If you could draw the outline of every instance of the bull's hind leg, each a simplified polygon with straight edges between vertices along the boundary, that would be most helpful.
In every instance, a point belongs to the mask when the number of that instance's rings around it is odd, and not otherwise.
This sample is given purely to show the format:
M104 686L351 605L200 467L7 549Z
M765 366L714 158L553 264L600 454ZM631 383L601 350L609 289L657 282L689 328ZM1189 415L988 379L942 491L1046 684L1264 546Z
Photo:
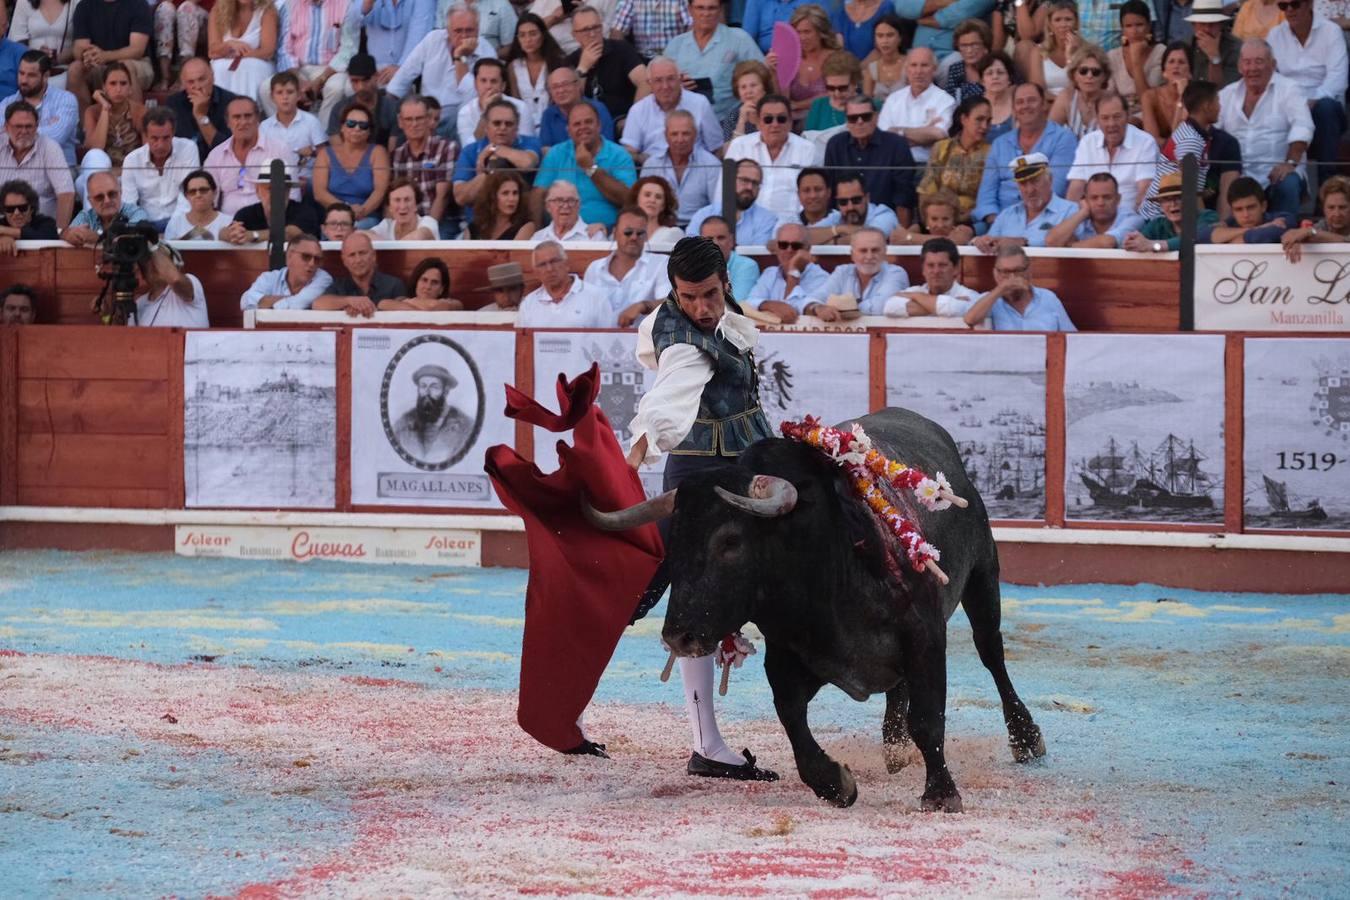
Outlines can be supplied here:
M1026 762L1045 755L1046 749L1041 731L1016 692L1006 668L1001 630L1001 601L997 574L973 572L962 599L962 605L972 626L973 640L981 660L992 676L1000 696L1012 754L1015 761Z
M886 694L886 707L882 726L883 754L887 769L890 774L898 774L910 761L910 754L913 749L913 742L908 729L907 719L909 703L909 692L908 683L903 679Z
M775 708L792 746L800 778L819 797L839 807L850 807L858 797L856 783L850 771L830 758L813 738L807 719L807 707L824 682L809 671L794 653L766 642L765 671L773 693Z

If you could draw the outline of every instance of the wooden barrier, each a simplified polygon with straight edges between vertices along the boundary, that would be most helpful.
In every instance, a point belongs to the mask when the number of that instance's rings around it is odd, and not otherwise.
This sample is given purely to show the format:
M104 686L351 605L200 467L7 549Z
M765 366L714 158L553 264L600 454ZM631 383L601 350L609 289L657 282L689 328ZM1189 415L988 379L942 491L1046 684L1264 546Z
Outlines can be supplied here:
M1032 251L1034 282L1058 293L1077 328L1087 331L1177 331L1180 326L1178 281L1181 269L1174 255L1146 260L1118 251ZM37 289L39 296L38 321L48 324L94 324L90 306L104 285L94 270L94 251L46 243L25 250L7 266L5 283L26 282ZM452 294L472 309L491 303L491 295L478 289L487 286L487 267L509 261L521 263L530 282L530 244L523 242L432 242L409 245L378 245L380 270L407 277L419 261L430 256L444 260L452 273ZM269 264L264 249L196 247L189 242L181 245L187 271L203 281L212 327L239 327L243 321L238 299ZM979 291L993 287L992 259L966 248L962 261L961 282ZM591 242L568 250L570 267L580 274L593 260L609 253L605 245ZM892 248L891 261L905 267L912 284L924 282L917 248ZM818 248L817 259L827 271L847 261L847 248ZM344 271L335 244L325 248L325 268L334 274ZM775 262L764 248L744 248L763 268Z

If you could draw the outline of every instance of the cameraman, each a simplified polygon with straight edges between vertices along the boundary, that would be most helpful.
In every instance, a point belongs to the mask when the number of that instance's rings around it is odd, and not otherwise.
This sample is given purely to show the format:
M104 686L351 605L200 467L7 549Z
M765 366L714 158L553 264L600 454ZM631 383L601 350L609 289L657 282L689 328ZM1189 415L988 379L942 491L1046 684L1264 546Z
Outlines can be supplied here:
M87 183L87 194L89 205L76 216L62 234L62 239L77 247L91 247L98 243L106 228L121 215L129 225L148 221L148 216L140 207L122 202L120 181L109 172L101 171L91 175Z
M146 291L136 297L136 324L140 326L159 327L208 328L209 324L207 307L202 285L197 277L183 272L174 252L166 245L161 243L155 247L148 259L138 264L138 286Z

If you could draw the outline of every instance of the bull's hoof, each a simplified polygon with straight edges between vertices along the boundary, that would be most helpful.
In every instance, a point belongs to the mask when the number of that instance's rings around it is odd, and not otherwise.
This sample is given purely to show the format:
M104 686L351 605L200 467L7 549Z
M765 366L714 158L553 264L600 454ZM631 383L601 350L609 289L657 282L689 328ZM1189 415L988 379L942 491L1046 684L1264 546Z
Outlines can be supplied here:
M1018 763L1026 763L1046 755L1046 746L1039 728L1033 725L1031 733L1020 739L1010 738L1009 742L1014 761Z
M914 746L910 740L899 742L883 742L883 755L888 773L893 775L899 773L914 760Z
M847 808L855 804L858 794L856 780L848 767L831 762L827 763L834 771L819 777L808 778L805 773L798 773L803 775L802 779L813 791L817 797L839 808Z
M954 790L949 793L941 795L925 793L921 798L921 809L927 812L940 810L947 813L958 813L963 812L963 805L960 793Z

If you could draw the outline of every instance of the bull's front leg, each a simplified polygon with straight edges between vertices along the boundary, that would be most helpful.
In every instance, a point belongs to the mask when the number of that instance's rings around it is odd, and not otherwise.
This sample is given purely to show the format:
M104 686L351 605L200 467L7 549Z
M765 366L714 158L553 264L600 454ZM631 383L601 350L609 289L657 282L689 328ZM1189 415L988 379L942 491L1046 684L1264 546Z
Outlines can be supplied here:
M906 630L905 675L910 690L908 718L909 733L923 757L926 769L925 790L921 798L921 809L960 812L963 808L961 797L946 764L944 755L946 671L945 624L939 616L936 622L926 622L917 616L910 616Z
M811 733L807 718L808 705L824 682L808 670L793 652L766 642L765 670L773 693L775 708L791 744L800 778L819 797L839 807L850 807L858 797L856 783L850 771L830 758L818 744Z

